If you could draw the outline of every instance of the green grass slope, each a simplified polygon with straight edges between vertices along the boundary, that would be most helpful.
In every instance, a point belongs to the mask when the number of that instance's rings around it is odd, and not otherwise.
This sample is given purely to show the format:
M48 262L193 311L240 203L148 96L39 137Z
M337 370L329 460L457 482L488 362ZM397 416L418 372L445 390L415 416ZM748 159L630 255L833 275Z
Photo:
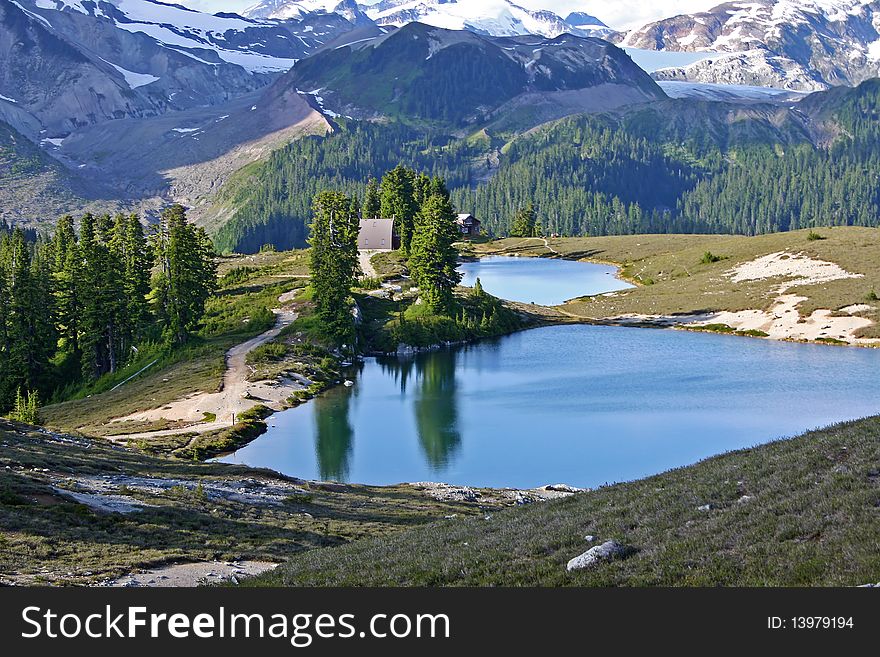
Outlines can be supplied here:
M377 540L363 540L340 547L297 555L276 571L254 580L251 584L294 586L487 586L804 586L857 585L880 581L880 419L872 418L809 433L800 437L718 457L687 467L635 482L610 486L561 500L474 517L447 520ZM566 572L567 562L596 544L613 538L636 549L631 557L573 573ZM595 535L597 542L585 542L585 535Z

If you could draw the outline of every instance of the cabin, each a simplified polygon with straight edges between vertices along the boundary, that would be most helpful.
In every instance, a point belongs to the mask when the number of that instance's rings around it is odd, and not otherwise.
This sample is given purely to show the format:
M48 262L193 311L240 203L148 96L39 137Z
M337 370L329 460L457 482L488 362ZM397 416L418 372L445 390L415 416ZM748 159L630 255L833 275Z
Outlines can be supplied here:
M476 237L480 235L481 226L481 222L472 215L470 214L459 214L457 218L457 224L462 235L469 237Z
M364 219L360 220L359 234L358 239L358 249L364 251L392 251L400 248L400 240L395 229L395 221L392 219L380 219Z

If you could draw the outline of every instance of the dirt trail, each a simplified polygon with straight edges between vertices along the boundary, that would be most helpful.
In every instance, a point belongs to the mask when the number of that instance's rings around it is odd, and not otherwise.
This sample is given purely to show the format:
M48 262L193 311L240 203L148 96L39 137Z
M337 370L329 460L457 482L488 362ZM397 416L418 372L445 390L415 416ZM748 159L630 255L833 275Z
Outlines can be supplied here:
M139 412L113 420L113 424L127 422L157 422L161 420L189 423L174 429L130 434L110 435L108 439L116 441L140 440L180 434L205 433L233 425L237 416L259 403L279 411L294 391L307 387L308 381L292 379L252 383L247 380L251 373L246 356L257 347L275 338L297 318L292 310L276 309L276 325L270 330L229 350L226 355L226 369L220 391L215 393L198 392L170 403L160 408ZM283 306L293 300L296 291L279 297L279 301ZM204 422L205 414L214 415L216 419L210 422Z
M376 255L380 251L370 250L361 250L359 253L359 261L361 270L364 276L370 278L379 278L378 273L372 263L372 257Z

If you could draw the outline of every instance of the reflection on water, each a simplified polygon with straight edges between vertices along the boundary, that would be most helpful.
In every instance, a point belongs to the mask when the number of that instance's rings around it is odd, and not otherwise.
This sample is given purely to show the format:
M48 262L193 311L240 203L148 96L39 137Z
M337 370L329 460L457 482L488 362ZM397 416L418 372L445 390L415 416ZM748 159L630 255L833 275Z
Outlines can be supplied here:
M413 408L419 441L427 461L435 471L442 471L460 445L461 437L458 427L456 376L455 360L436 353L431 353L411 359L385 358L378 361L380 367L400 381L402 391L405 395L407 382L415 369L417 387L413 398Z
M350 418L350 407L355 390L346 388L344 394L320 396L314 400L315 408L314 418L315 450L321 480L346 481L348 476L354 440L354 430Z

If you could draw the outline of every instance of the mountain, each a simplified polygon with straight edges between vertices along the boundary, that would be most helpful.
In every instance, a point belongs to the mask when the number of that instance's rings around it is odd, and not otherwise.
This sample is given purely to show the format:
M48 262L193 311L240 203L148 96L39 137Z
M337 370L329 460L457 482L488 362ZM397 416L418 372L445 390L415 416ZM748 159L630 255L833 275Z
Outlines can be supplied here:
M537 36L489 37L466 31L452 31L412 22L387 35L320 52L300 62L277 83L310 95L325 115L361 118L395 117L458 124L473 123L491 118L494 112L523 96L572 103L569 113L620 106L665 97L655 82L620 49L599 39L566 35L551 39Z
M243 16L254 19L275 19L279 20L302 19L318 14L336 14L353 23L364 22L365 16L358 5L354 0L265 0L249 7L242 12Z
M750 0L721 4L706 12L677 16L652 23L618 38L622 45L653 50L678 51L702 51L714 54L689 66L654 73L656 79L766 86L805 91L814 91L838 85L853 85L880 74L880 0Z
M311 14L285 21L247 19L233 14L210 15L151 0L0 0L0 117L31 139L61 138L82 127L116 119L156 116L167 112L219 104L267 85L301 58L356 26L340 14Z
M326 187L363 197L365 181L401 164L445 178L457 208L478 215L489 234L504 235L516 211L532 202L546 230L568 236L681 232L685 233L754 234L830 225L876 226L880 221L880 200L876 192L876 171L880 169L880 80L871 80L855 88L840 87L808 96L797 105L666 99L599 115L577 114L513 135L482 126L464 135L400 122L343 121L325 137L296 140L232 179L219 195L226 220L213 234L217 247L224 251L253 252L270 242L283 249L305 244L312 196Z
M552 38L568 33L580 36L606 36L614 31L592 16L586 21L577 25L563 19L552 11L526 9L508 0L382 0L376 4L364 8L367 15L380 25L402 26L413 22L417 22L452 30L467 30L481 34L495 36L539 35ZM585 14L572 14L580 21Z

